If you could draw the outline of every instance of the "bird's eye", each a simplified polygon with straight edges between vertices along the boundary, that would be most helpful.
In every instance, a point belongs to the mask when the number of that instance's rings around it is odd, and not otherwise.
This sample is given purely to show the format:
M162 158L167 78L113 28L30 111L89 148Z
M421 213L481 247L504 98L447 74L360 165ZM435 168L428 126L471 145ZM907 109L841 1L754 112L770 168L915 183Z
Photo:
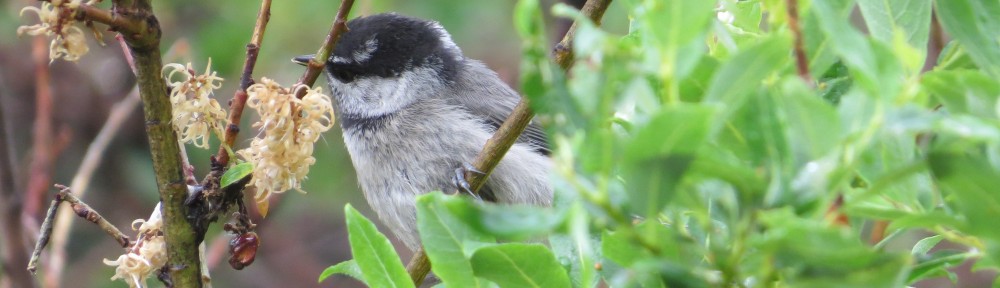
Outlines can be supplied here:
M337 79L344 83L348 83L352 82L355 78L355 74L350 71L346 69L339 69L332 72L333 76Z

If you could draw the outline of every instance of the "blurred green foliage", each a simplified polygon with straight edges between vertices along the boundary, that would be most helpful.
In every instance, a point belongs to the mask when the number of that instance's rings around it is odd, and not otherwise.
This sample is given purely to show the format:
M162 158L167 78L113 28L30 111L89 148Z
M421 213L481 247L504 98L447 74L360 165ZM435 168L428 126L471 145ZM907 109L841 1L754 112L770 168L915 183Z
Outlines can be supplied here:
M662 0L622 0L615 3L630 15L630 27L624 36L583 22L574 44L576 62L565 75L547 60L541 7L537 0L520 0L513 19L523 40L522 91L548 126L556 164L554 180L558 198L554 207L503 207L433 192L418 199L421 238L443 285L461 287L596 287L600 281L614 287L904 287L932 277L957 278L949 268L969 260L979 269L997 270L1000 266L1000 230L994 222L1000 215L1000 43L1000 2L987 0L824 0L798 1L808 67L814 81L806 82L796 74L793 41L785 0L708 1ZM932 29L932 9L946 32L954 37L930 71L923 71ZM585 21L575 10L557 4L553 14ZM846 19L856 7L864 17L865 33ZM549 246L494 241L534 240L547 238ZM943 240L964 250L936 249ZM887 225L885 232L872 227Z

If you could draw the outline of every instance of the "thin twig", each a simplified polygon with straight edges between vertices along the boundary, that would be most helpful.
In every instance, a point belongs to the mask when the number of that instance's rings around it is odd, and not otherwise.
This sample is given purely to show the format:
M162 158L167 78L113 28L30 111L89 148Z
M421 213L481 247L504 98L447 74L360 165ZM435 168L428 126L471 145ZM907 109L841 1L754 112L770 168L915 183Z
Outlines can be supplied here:
M480 171L485 172L481 175L476 173L466 173L465 177L474 192L479 190L485 183L488 176L524 130L530 122L534 115L526 98L522 98L510 115L487 142L472 164ZM572 63L573 58L572 43L579 23L574 23L566 34L553 50L552 55L553 59L564 71L568 69ZM427 259L426 253L421 249L411 259L407 268L409 275L418 287L431 269L431 265ZM584 15L597 25L599 25L604 14L612 0L588 0L581 11Z
M108 221L95 210L75 196L71 191L71 188L60 184L54 184L55 187L61 190L56 196L56 200L63 201L69 203L74 213L78 216L96 224L110 236L116 240L123 248L127 248L130 244L129 237L124 234L116 227Z
M805 51L804 44L804 39L800 25L798 9L798 0L786 0L786 10L788 18L789 28L791 29L794 39L794 52L796 60L796 66L798 74L802 80L811 85L814 83L809 71L809 67L808 58Z
M48 243L53 230L53 223L56 217L59 205L63 202L69 203L71 208L78 216L96 224L124 248L128 247L130 243L129 237L124 234L116 227L109 222L95 210L75 196L74 196L69 187L58 184L53 185L60 190L55 196L55 200L52 200L44 219L38 240L36 244L27 268L31 273L35 273L40 255L42 251Z
M41 37L35 37L33 42L32 53L35 66L35 72L36 106L33 133L32 155L24 208L24 213L35 218L39 213L51 180L52 163L54 159L52 145L53 141L52 130L52 109L53 105L51 83L51 78L49 70L48 47L45 39Z
M348 30L347 24L347 18L354 3L354 0L343 0L339 9L332 27L323 44L313 58L307 63L307 69L297 82L311 87L315 82L324 68L326 60L329 58L331 52L342 35ZM305 95L306 91L302 89L297 97L301 98Z
M81 163L72 179L70 187L76 197L82 198L88 190L90 182L94 173L105 157L105 153L111 141L120 130L122 125L137 109L139 102L138 87L132 89L124 99L113 105L107 120L95 138L89 145ZM58 212L51 238L52 244L49 263L46 275L59 278L65 265L66 255L66 244L72 227L73 213L67 210ZM53 279L50 283L58 283L59 281Z
M270 17L270 12L271 0L263 0L256 21L251 40L246 47L247 51L239 86L230 103L229 120L230 124L226 129L224 140L216 154L216 162L218 166L225 167L228 165L230 156L226 147L233 147L239 132L239 127L244 108L248 97L246 91L249 86L253 84L253 79L252 75L259 53L266 26Z
M27 269L30 273L34 274L37 268L37 263L40 257L41 252L47 244L52 230L52 223L57 211L57 209L61 201L57 200L52 200L45 217L40 231L40 235L34 249L28 264Z

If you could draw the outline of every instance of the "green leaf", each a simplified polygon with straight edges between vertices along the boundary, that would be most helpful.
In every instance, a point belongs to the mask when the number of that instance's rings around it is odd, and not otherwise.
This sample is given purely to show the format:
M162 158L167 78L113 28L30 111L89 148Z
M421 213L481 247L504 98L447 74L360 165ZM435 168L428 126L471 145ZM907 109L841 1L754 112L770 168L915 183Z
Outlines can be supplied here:
M605 231L601 236L601 246L602 256L619 264L625 267L631 266L639 260L652 256L646 249L637 249L636 245L626 236L624 232L615 232Z
M222 176L220 180L220 184L221 188L227 187L239 181L252 173L254 168L252 163L248 162L244 162L233 166L226 171Z
M930 71L921 78L921 85L939 100L950 113L958 113L969 114L980 117L996 119L997 115L996 105L997 99L1000 94L1000 82L978 70Z
M766 255L773 255L773 260L767 261L779 271L786 271L782 276L790 287L900 287L904 285L911 257L906 254L897 254L878 251L858 241L859 235L846 229L830 225L823 220L809 219L793 214L791 209L784 208L760 212L760 219L766 232L752 236L753 247Z
M524 205L498 204L486 202L474 201L468 197L444 197L443 204L454 217L478 232L498 237L503 240L514 241L527 240L531 238L542 236L565 224L566 218L565 212L559 213L551 208L547 208Z
M658 114L636 133L634 140L629 144L625 157L628 164L625 177L631 185L627 191L633 209L642 215L654 216L668 203L675 193L674 189L695 157L697 151L708 138L717 110L707 106L685 104L662 109Z
M376 229L375 225L349 204L345 206L345 216L348 228L350 246L352 254L364 278L364 282L373 287L415 287L400 259L387 238Z
M995 17L1000 14L1000 2L996 1L972 0L948 0L946 1L935 1L937 15L944 29L961 44L978 65L994 76L1000 76L1000 49L997 49L1000 35L1000 18Z
M785 127L788 141L793 153L803 158L799 164L819 158L825 155L838 144L841 137L841 126L839 116L835 108L826 101L822 99L802 82L797 79L786 78L782 83L781 92L772 94L776 98L774 102L781 114L780 118L787 121Z
M730 113L741 106L749 93L754 92L764 79L776 71L783 69L790 61L789 53L791 46L791 41L788 37L775 36L763 40L759 43L741 50L728 61L724 62L715 73L704 98L707 102L720 104L726 107L722 117L727 118Z
M931 249L939 243L943 238L941 235L935 235L922 239L916 243L912 249L911 254L916 255L920 255L925 254Z
M908 276L907 283L913 283L920 280L945 275L949 273L948 269L957 266L970 259L978 257L976 253L969 253L953 251L941 251L927 255L922 255L917 258L917 264L913 266L912 270Z
M432 265L433 272L449 287L479 287L483 285L473 275L473 268L466 253L468 242L473 241L486 242L492 240L476 233L449 211L445 204L450 197L437 192L433 192L417 197L417 224L425 251Z
M364 281L364 277L361 272L360 268L355 260L348 260L337 264L324 269L318 279L318 283L322 282L332 275L337 274L345 275L351 277L360 281Z
M556 260L553 254L544 245L538 244L508 243L495 246L482 248L476 251L472 258L472 265L476 276L495 282L501 287L571 287L570 281L566 272Z
M833 0L817 0L812 3L812 12L817 18L819 27L829 39L830 47L836 55L840 57L846 66L850 68L857 81L870 91L878 91L879 79L878 61L871 46L864 36L851 25L850 21L844 21L845 16L840 8L844 5L851 5L853 1Z
M869 31L874 37L887 43L892 43L897 34L901 34L909 45L920 50L925 50L927 45L930 25L932 0L858 0L858 5L866 22Z
M938 184L941 189L953 197L954 202L968 223L968 227L962 230L967 233L1000 240L1000 229L996 229L996 217L1000 207L1000 193L995 192L1000 185L1000 172L981 157L959 152L933 151L929 156L929 162L933 176L938 180Z

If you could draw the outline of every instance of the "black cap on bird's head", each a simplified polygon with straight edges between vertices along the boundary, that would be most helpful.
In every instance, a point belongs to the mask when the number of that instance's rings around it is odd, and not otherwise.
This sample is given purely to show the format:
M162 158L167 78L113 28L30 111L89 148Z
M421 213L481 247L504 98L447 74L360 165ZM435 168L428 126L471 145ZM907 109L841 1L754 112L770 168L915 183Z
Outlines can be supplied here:
M348 83L359 77L378 77L387 78L400 76L404 72L418 68L429 68L435 71L442 80L451 80L454 76L458 62L462 57L461 52L451 39L449 34L436 22L404 16L393 13L386 13L357 18L347 23L348 31L343 34L326 63L326 72L341 82ZM293 58L293 62L305 65L314 55L305 55Z

